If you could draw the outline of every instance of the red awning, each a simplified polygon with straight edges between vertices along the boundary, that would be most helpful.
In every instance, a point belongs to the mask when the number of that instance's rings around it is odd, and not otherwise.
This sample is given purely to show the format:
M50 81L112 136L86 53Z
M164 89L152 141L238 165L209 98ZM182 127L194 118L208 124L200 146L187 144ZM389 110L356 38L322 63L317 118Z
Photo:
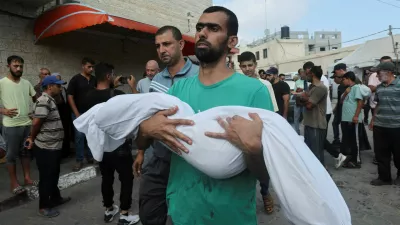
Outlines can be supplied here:
M72 31L107 23L116 26L145 33L155 34L158 29L158 27L119 17L110 15L106 12L89 6L75 3L70 3L68 4L60 5L40 15L35 21L34 32L37 41L38 41L44 38ZM187 42L184 49L184 55L194 55L194 45L195 41L193 37L183 35L183 39Z

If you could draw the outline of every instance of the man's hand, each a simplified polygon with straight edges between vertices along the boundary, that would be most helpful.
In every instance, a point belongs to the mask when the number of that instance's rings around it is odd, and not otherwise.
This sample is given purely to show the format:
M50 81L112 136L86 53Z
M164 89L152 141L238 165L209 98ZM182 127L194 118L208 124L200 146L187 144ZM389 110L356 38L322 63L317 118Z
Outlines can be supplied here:
M346 95L350 93L351 89L351 87L348 87L345 91L345 93Z
M249 115L252 120L248 120L244 118L239 116L235 116L231 118L227 117L226 121L221 118L218 118L218 122L224 129L226 133L220 133L206 132L205 135L209 137L228 140L229 142L237 147L247 154L259 154L262 150L262 146L261 137L262 133L263 123L260 117L255 113L249 113Z
M120 78L123 76L118 76L114 79L113 83L114 87L115 88L122 85L120 81Z
M369 130L372 131L373 131L374 124L374 120L371 120L370 124L368 126Z
M132 88L136 88L136 80L134 76L132 75L130 75L129 79L127 81L130 87Z
M354 116L352 120L352 121L354 124L358 124L359 121L359 117L358 116Z
M138 150L138 152L135 160L133 164L133 172L135 176L140 177L143 163L144 159L144 150Z
M144 121L140 124L140 132L144 137L148 137L162 142L170 148L179 155L181 155L181 150L188 154L188 149L182 144L177 140L179 139L191 145L193 141L182 133L176 130L176 126L181 125L194 125L194 121L183 119L169 119L166 117L173 115L178 111L178 107L174 107L167 110L161 111L156 114L149 119Z
M26 142L29 144L25 147L30 150L31 150L33 146L33 141L31 137L28 137L26 140Z
M5 109L5 107L2 111L2 114L11 118L15 117L15 115L16 117L18 113L16 108L10 109Z

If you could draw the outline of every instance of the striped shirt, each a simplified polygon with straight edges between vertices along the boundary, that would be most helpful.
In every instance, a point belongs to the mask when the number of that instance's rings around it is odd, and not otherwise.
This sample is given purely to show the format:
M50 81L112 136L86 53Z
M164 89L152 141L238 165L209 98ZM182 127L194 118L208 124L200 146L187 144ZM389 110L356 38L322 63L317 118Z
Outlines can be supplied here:
M170 87L175 83L182 79L195 76L199 74L199 67L193 64L189 58L185 58L186 63L182 69L172 78L170 74L167 67L162 71L155 76L151 82L149 92L158 92L167 93ZM159 142L155 142L152 147L154 148L153 153L156 157L161 158L167 161L171 160L170 159L171 151L167 149L164 145Z
M198 74L199 72L199 67L191 62L189 58L185 58L186 63L185 64L181 71L179 71L176 75L172 77L169 72L167 67L162 71L155 76L152 81L150 85L149 92L159 92L166 93L172 85L181 79L194 76Z
M58 110L56 104L55 100L51 96L44 92L37 100L34 106L34 118L38 118L43 119L43 122L39 132L34 141L39 148L51 150L61 150L63 142L64 135L64 131Z
M392 83L387 86L383 83L377 86L377 89L375 95L375 101L378 101L376 116L374 121L374 125L387 128L400 128L400 81L397 77Z

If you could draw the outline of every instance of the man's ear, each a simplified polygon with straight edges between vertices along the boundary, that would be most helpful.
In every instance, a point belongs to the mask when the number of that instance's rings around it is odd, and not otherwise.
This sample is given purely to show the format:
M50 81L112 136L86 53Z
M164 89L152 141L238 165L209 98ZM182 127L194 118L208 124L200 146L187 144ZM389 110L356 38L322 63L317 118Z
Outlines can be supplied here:
M228 48L231 49L235 48L238 43L238 37L236 36L229 36L228 41Z
M179 41L180 48L181 52L183 50L185 45L185 41L183 39Z

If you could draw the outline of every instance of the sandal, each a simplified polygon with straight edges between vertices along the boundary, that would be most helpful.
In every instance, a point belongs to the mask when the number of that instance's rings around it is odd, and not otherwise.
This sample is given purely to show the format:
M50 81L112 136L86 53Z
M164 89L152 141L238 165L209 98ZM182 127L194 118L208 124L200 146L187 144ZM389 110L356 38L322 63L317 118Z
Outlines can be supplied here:
M38 187L39 183L39 181L37 180L32 180L32 183L29 183L24 186L31 186Z
M12 190L12 192L14 195L18 195L22 194L26 192L26 189L24 187L20 186L17 187Z
M267 196L263 196L264 209L267 214L272 214L274 211L274 202L272 196L269 194L265 195Z

